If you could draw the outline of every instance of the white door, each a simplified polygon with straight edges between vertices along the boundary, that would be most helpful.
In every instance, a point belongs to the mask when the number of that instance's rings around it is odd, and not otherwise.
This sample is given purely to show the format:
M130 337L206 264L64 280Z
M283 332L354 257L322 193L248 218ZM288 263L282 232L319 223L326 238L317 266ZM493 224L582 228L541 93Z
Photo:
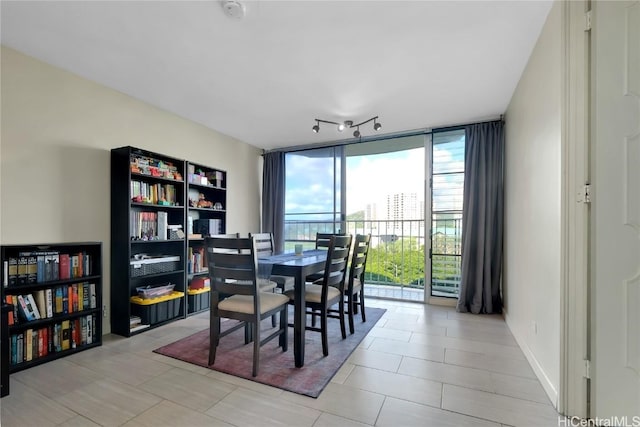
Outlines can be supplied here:
M593 195L592 202L591 280L592 334L591 349L592 353L591 418L611 419L625 417L629 426L640 421L640 1L593 1L592 6L592 145L591 150Z

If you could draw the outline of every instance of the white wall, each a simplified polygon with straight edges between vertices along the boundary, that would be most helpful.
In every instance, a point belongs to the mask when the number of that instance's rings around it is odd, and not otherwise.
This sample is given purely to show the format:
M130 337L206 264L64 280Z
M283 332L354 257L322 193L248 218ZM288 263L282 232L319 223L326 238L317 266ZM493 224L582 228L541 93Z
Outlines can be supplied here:
M261 150L110 89L26 56L3 46L1 53L1 73L0 208L0 244L73 242L78 241L103 241L103 299L110 314L110 149L129 145L227 170L228 185L227 231L245 233L259 229L259 165ZM109 322L105 322L104 333L110 332Z
M561 219L561 2L555 2L506 112L505 224L503 285L506 321L553 402L557 407L557 395L560 378L560 342Z

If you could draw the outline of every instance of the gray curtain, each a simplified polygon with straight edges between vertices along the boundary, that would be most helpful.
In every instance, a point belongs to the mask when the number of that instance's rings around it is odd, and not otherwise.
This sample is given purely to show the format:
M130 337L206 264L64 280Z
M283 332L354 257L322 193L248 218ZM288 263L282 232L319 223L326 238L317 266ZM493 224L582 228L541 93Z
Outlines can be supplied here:
M497 121L466 126L464 195L463 200L462 266L460 293L457 308L459 312L486 313L498 313L502 312L501 288L501 279L503 252L503 188L504 136L503 121Z
M282 252L284 248L284 225L285 203L285 152L272 152L264 154L263 177L262 218L262 232L272 232L274 240L274 250L277 252Z

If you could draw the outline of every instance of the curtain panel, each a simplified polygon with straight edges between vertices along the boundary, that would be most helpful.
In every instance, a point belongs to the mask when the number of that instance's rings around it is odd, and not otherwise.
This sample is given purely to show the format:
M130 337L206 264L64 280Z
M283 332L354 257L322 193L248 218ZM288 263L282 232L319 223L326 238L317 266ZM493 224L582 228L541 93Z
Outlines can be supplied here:
M470 125L466 127L464 195L463 201L462 266L460 291L457 306L458 312L485 313L502 313L501 280L503 254L503 207L504 123L500 121Z
M285 188L285 152L270 152L263 155L263 180L262 213L262 232L272 232L274 241L274 250L281 253L284 249Z

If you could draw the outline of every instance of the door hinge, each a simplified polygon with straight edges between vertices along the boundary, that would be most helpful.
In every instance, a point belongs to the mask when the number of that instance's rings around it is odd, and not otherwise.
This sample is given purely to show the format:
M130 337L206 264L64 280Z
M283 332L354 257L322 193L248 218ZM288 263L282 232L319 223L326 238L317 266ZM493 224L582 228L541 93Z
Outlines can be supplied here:
M592 203L591 202L591 188L590 184L586 184L583 186L582 195L582 199L581 201L586 204Z
M591 379L590 372L590 360L586 359L584 361L584 370L583 377L589 379Z
M586 13L585 11L585 31L590 31L592 27L592 13L591 11L587 11Z

